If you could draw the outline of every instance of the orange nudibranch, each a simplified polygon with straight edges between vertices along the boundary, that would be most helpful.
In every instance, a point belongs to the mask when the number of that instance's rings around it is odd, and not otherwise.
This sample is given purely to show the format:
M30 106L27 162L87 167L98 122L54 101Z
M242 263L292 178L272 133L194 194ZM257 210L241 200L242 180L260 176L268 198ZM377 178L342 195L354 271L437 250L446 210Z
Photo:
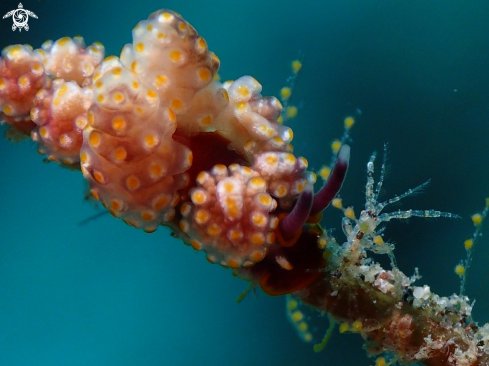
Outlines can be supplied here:
M340 189L348 166L349 146L342 146L330 180L314 195L314 175L307 171L307 160L292 153L292 130L281 123L282 106L278 98L261 96L262 86L251 75L223 83L214 80L221 62L193 27L178 14L169 10L159 10L133 28L133 42L123 48L120 57L110 56L104 59L104 47L97 42L87 48L81 37L63 38L55 42L47 41L38 51L23 45L9 46L3 50L0 62L0 107L2 120L39 143L38 151L49 159L74 168L79 167L90 186L90 192L112 215L137 228L153 233L160 226L169 226L185 243L205 252L208 260L234 269L236 274L259 284L270 295L289 293L305 287L317 278L324 262L314 225L308 225L314 215L316 220Z

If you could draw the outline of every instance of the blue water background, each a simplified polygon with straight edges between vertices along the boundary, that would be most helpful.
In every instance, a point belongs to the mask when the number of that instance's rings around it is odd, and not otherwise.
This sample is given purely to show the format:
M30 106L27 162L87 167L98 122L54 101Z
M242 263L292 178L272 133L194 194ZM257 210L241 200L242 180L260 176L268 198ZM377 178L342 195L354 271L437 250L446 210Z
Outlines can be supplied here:
M29 20L30 31L11 32L12 19L0 19L0 48L15 43L28 43L37 49L44 40L83 35L88 45L95 40L104 43L107 55L118 54L125 43L131 43L131 28L154 11L165 6L182 14L208 42L209 48L219 55L223 80L250 74L263 84L263 95L276 95L290 74L290 61L302 53L305 61L292 99L299 107L299 116L289 124L294 130L295 153L306 157L314 170L330 160L330 140L341 135L343 118L351 114L358 120L352 132L352 162L341 196L359 212L364 201L365 165L372 151L382 152L384 142L389 142L389 174L385 183L386 199L432 178L432 183L423 195L408 199L399 208L438 209L463 215L463 220L434 220L412 219L407 223L390 223L385 236L395 243L398 266L409 275L418 266L426 284L443 296L459 291L459 282L452 269L465 255L462 242L474 231L469 216L482 208L489 192L489 3L485 0L384 0L150 1L26 1L22 4L39 16ZM0 366L255 365L372 365L361 348L360 336L334 334L325 351L315 355L311 346L301 342L285 318L284 298L271 298L258 291L258 297L249 296L239 305L233 301L247 285L175 239L163 228L150 236L108 216L80 228L75 224L96 212L90 204L83 202L84 183L81 174L43 163L32 141L14 145L0 138ZM474 312L477 321L489 322L489 241L485 235L476 247L466 292L477 300ZM340 213L330 209L325 220L326 227L339 227ZM17 0L1 1L0 16L17 7ZM338 241L343 238L341 230L335 230Z

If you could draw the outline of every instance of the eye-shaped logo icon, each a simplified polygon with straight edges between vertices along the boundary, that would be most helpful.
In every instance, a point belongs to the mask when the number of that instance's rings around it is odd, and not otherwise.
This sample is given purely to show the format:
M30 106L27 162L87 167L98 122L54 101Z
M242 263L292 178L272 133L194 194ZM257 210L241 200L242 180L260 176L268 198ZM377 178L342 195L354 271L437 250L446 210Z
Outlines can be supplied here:
M4 15L3 18L4 19L8 17L12 16L14 25L13 23L12 30L14 31L18 28L20 32L23 27L27 32L29 29L29 27L27 23L28 21L29 15L37 19L37 15L32 12L28 10L24 9L22 3L19 3L18 8L11 11Z

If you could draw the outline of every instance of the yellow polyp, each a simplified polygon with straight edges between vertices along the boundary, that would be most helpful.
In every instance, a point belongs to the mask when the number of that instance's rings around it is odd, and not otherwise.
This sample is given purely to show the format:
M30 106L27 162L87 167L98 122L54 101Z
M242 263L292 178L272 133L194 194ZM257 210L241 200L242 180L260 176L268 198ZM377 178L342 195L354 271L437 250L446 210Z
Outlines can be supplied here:
M305 342L311 342L313 339L313 337L311 333L305 333L304 335L303 333L303 338Z
M468 239L464 241L464 246L466 250L470 250L473 246L473 241L472 239Z
M157 96L156 92L154 90L150 89L147 92L147 96L150 98L156 98Z
M279 116L277 120L277 123L283 124L284 121L282 116Z
M478 213L473 215L472 215L471 219L475 226L479 226L482 223L483 219L482 215Z
M326 246L328 242L327 241L326 237L322 237L318 239L318 247L322 249L324 249Z
M379 235L373 237L373 240L375 244L380 245L384 244L384 242L383 238Z
M286 297L287 304L286 302L287 309L291 311L296 309L299 304L297 300L289 296Z
M308 330L308 324L305 322L303 321L299 323L297 328L298 328L299 331L304 332Z
M302 68L302 64L301 61L297 60L294 60L291 64L291 66L294 72L295 73L297 74L300 70Z
M153 27L150 23L149 26L148 24L146 28L148 31L152 31Z
M360 332L362 330L363 326L362 322L359 320L352 322L352 331L355 332Z
M378 357L375 361L375 365L378 366L386 366L386 361L384 357Z
M294 322L298 322L302 320L304 317L303 313L300 311L296 311L291 314L291 318Z
M318 173L318 175L320 175L323 180L327 180L331 172L331 169L329 167L325 166L323 167L322 167Z
M464 265L460 264L455 267L455 273L460 276L463 276L464 275L466 270Z
M105 98L104 97L101 93L97 98L97 99L99 102L103 102Z
M337 153L339 150L341 146L341 141L337 140L334 140L331 145L331 146L333 153Z
M346 129L349 129L354 125L355 121L353 117L349 116L350 117L346 117L344 121L344 125Z
M135 81L133 81L132 84L131 84L134 89L138 89L139 85L139 83Z
M342 199L340 198L334 198L332 201L332 206L336 208L341 209L343 208L342 201Z
M288 106L286 110L286 115L288 118L289 119L295 118L297 116L298 112L298 111L297 107L293 106Z
M345 332L349 331L349 327L348 323L344 323L340 324L339 328L339 332L341 333L345 333Z
M344 214L347 218L351 219L355 219L356 218L353 208L349 207L345 209Z
M280 91L280 95L283 100L285 100L289 99L292 93L291 88L289 87L283 87Z

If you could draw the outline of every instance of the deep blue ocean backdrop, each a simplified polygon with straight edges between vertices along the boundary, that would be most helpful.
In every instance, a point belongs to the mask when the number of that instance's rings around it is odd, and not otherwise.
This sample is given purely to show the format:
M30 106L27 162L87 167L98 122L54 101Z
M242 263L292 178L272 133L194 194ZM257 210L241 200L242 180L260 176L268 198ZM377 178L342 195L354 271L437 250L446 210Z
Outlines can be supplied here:
M466 255L462 242L474 232L469 216L482 209L489 192L489 2L485 0L357 0L137 1L64 1L24 0L23 6L39 16L29 20L29 31L12 31L12 18L0 19L0 48L17 43L28 43L37 49L45 40L81 34L89 44L96 40L104 44L107 55L118 55L124 44L132 42L131 30L138 22L162 7L180 12L206 40L221 61L220 74L224 80L250 74L263 84L263 95L276 95L291 74L290 61L304 54L303 67L292 100L299 108L299 116L293 121L295 154L305 156L315 170L330 160L330 142L341 135L343 118L351 114L358 120L352 131L352 162L340 197L360 211L364 202L365 167L371 153L389 143L389 174L385 182L385 199L431 179L431 184L424 194L405 200L399 209L436 209L461 214L462 220L418 220L390 223L385 236L395 243L398 266L409 275L418 267L425 283L442 296L459 291L459 281L452 268ZM302 343L286 319L283 298L271 298L260 292L237 305L234 301L247 285L219 266L209 264L203 255L171 238L165 227L149 235L107 215L80 228L77 223L99 211L82 200L85 186L81 175L44 162L32 141L13 145L2 138L0 142L0 366L265 365L371 365L358 335L335 333L323 353L314 353L311 345ZM477 300L473 314L478 322L489 322L489 224L476 248L466 292ZM335 236L341 241L340 212L329 208L324 220L325 227L336 227ZM0 16L18 7L18 0L1 0Z

